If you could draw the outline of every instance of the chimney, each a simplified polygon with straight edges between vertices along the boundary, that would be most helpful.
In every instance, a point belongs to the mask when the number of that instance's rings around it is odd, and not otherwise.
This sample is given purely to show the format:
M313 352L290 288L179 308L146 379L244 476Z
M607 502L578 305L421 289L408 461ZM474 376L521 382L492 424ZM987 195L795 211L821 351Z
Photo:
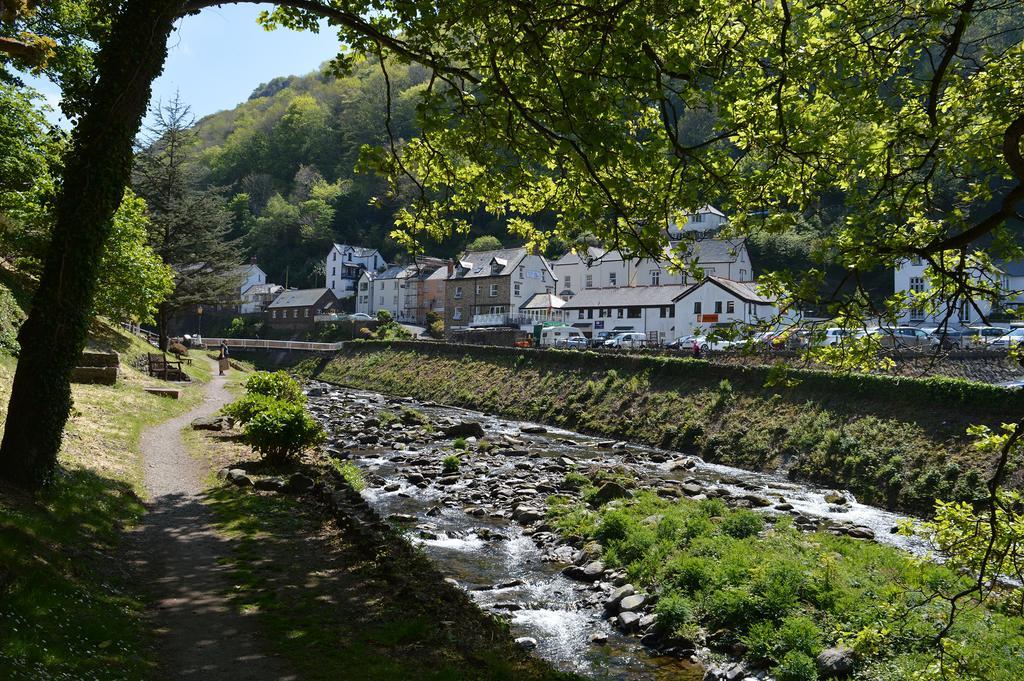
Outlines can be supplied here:
M454 261L450 259L447 263L447 277L452 278L454 271Z
M257 256L253 255L250 259L250 264L252 265L256 265L257 263Z

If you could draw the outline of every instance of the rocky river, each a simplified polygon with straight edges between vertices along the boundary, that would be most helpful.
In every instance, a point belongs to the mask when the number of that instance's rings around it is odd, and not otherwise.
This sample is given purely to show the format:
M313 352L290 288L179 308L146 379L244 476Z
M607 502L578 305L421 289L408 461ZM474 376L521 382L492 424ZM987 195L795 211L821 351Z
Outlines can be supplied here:
M576 494L565 486L565 474L572 470L620 469L638 480L638 485L667 498L723 498L730 506L758 509L766 513L792 515L795 525L890 544L915 553L926 549L919 541L891 532L902 516L858 503L849 493L795 483L783 477L709 464L682 453L605 440L563 430L445 406L312 382L308 387L309 408L330 433L327 455L359 466L367 483L363 495L383 518L406 529L409 539L419 544L445 575L469 592L480 606L508 619L519 643L562 669L601 679L730 679L763 678L689 643L658 640L650 599L629 584L625 574L605 567L592 548L567 545L545 522L547 498L554 494ZM445 456L458 455L459 467L444 464Z

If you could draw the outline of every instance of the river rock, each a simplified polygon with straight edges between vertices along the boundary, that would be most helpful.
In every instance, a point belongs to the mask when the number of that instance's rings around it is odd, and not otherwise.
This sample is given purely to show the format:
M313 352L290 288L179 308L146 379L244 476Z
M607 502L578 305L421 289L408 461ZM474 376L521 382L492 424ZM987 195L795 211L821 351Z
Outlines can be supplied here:
M514 520L523 524L530 524L542 519L545 517L544 511L536 508L524 506L520 506L514 510L512 516Z
M704 492L701 485L693 482L684 482L678 487L682 492L688 496L695 496Z
M465 437L474 437L481 438L486 435L481 424L475 421L464 421L445 427L443 431L445 435L452 438Z
M570 566L561 571L565 576L578 581L593 582L597 580L603 575L604 569L604 564L600 561L593 561L582 567L576 566Z
M537 640L531 637L520 637L515 639L516 645L525 650L533 650L538 646Z
M225 416L211 416L209 417L202 417L194 419L191 423L192 430L198 430L221 431L231 428L231 420Z
M817 657L818 674L825 679L848 677L853 671L855 659L854 653L850 648L843 646L838 646L824 649Z
M824 495L824 499L828 504L839 505L843 505L847 503L847 500L844 494L834 491L833 492L829 492Z
M589 640L591 644L596 645L607 645L609 637L607 633L603 632L595 632L590 635Z
M638 613L629 611L621 613L618 617L618 625L620 629L627 633L632 633L637 630L639 621L641 617Z
M631 584L625 584L612 591L605 604L605 608L611 612L617 612L619 605L624 598L631 596L635 593L635 587Z
M602 485L592 498L594 505L599 506L603 505L613 500L623 498L628 498L632 496L631 492L620 484L616 482L609 482Z
M520 428L520 433L525 434L543 434L548 432L547 428L539 425L528 425Z
M671 462L668 468L670 471L683 470L688 470L693 468L696 466L696 462L690 458L683 458Z
M866 527L858 526L852 528L847 531L848 536L859 539L872 540L876 537L874 531Z
M633 612L642 609L648 600L647 596L643 594L635 594L623 598L620 603L620 610L623 612Z
M755 494L747 494L740 497L744 500L748 502L755 507L766 507L771 505L771 500Z

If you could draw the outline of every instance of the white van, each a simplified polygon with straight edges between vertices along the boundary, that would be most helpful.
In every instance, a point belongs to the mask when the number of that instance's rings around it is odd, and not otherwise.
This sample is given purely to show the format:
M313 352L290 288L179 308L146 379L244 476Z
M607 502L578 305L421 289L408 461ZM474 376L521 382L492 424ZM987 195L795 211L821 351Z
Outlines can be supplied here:
M582 332L575 328L568 326L552 326L542 329L540 340L540 347L560 347L565 345L567 339L577 337L583 338Z

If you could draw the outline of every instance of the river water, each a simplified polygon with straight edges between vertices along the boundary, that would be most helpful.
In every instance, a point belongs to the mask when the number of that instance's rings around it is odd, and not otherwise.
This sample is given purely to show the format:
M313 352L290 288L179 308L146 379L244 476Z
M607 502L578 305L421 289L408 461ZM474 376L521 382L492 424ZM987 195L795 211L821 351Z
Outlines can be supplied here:
M599 679L701 679L702 666L691 659L654 655L634 637L619 633L601 614L608 586L568 580L560 571L581 553L566 545L539 519L518 517L524 509L544 510L546 497L558 491L567 469L622 468L662 496L721 496L732 504L792 515L800 523L847 534L853 528L875 540L919 554L927 549L920 541L890 532L903 516L857 503L847 491L844 503L829 503L824 496L836 492L793 482L783 477L710 464L684 454L624 443L614 443L577 433L455 408L313 382L308 399L311 411L330 432L329 453L359 465L368 483L363 495L381 516L403 526L443 573L469 592L481 607L508 618L515 636L535 639L536 653L559 668ZM469 422L478 422L494 450L461 452L458 473L442 470L441 457L454 453L453 439L442 430ZM398 421L404 408L426 416L430 426Z

